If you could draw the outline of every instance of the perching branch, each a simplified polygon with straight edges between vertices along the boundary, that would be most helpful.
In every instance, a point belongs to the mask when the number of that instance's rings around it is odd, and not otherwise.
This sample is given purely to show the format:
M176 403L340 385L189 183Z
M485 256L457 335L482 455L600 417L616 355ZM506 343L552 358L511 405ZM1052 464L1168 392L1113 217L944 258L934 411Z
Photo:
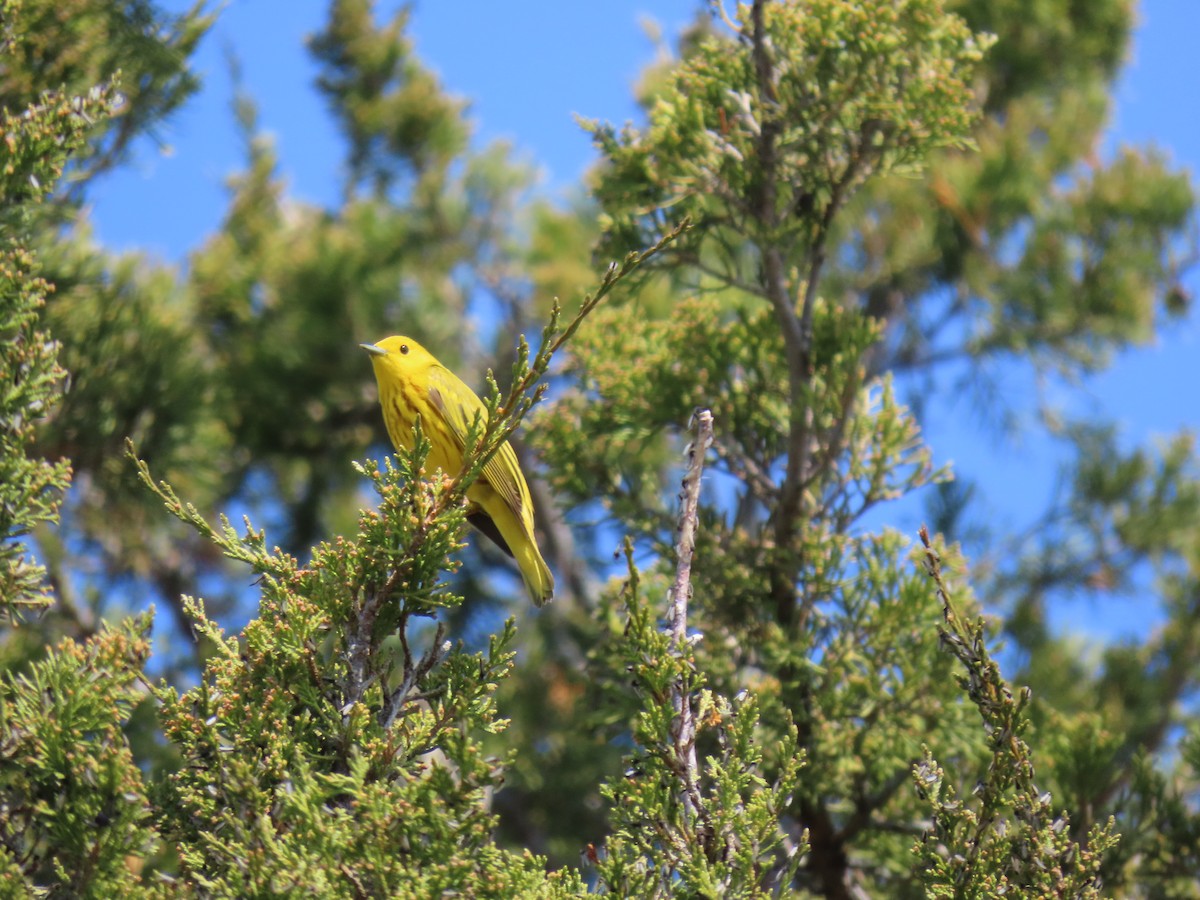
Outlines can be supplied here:
M561 308L556 300L552 305L550 319L543 331L539 348L531 361L529 344L521 336L512 384L506 394L501 395L490 371L487 380L492 389L485 403L487 417L473 428L477 435L469 444L471 449L465 454L463 467L441 498L435 513L461 501L489 459L514 432L526 414L543 395L545 384L534 387L547 371L552 357L576 332L584 320L618 284L649 260L662 252L692 226L686 219L664 235L651 247L643 251L629 253L620 264L614 262L609 265L599 286L593 294L586 295L580 308L565 327L560 326Z

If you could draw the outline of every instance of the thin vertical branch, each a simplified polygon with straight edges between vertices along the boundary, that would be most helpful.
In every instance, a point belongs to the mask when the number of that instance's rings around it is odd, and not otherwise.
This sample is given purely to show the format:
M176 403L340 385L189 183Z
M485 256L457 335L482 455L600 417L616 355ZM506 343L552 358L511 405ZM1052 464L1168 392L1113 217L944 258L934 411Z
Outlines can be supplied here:
M410 699L414 699L414 692L419 683L448 655L451 649L451 643L445 640L446 624L439 621L429 647L419 660L414 660L406 635L406 621L399 632L401 639L404 657L402 683L393 691L385 693L385 701L379 716L384 728L390 730Z
M794 551L797 530L804 514L805 483L811 456L811 417L808 390L812 375L813 314L831 218L842 200L837 186L812 237L805 269L804 294L799 316L788 282L784 250L780 245L782 228L778 194L780 175L778 140L782 126L778 113L777 74L766 26L766 0L754 0L750 13L749 40L762 112L757 149L760 178L754 213L758 221L763 283L782 334L788 371L789 409L787 457L778 503L774 511L774 558L769 570L770 589L777 622L792 634L801 630L808 607L798 608L796 600L796 580L799 564ZM801 798L799 802L800 817L808 829L813 849L809 867L830 898L849 898L846 876L848 861L828 810L818 801ZM797 682L801 743L809 741L806 709L811 701L803 679Z
M803 626L808 607L797 611L795 599L795 563L791 554L797 529L805 515L804 500L814 453L813 413L806 395L813 375L813 316L833 220L868 167L870 148L884 127L874 120L864 124L859 152L852 153L839 177L835 179L819 219L814 222L802 272L803 294L795 299L789 286L783 238L785 223L780 210L779 188L784 179L780 171L778 142L783 126L778 113L778 76L765 21L767 0L755 0L750 11L750 30L741 29L749 43L756 75L761 120L758 124L757 156L761 172L752 212L759 227L763 287L779 323L785 347L790 397L788 447L784 476L774 517L775 545L778 558L771 571L771 591L778 621L785 626Z
M787 624L794 616L794 580L790 575L791 566L786 563L801 506L804 456L802 448L808 441L806 386L810 376L811 322L808 334L796 310L787 285L786 266L779 243L780 218L778 207L778 138L781 127L777 113L776 74L765 23L765 0L756 0L751 9L751 32L749 37L756 74L761 108L757 152L761 172L754 212L761 232L762 276L765 290L780 326L785 346L790 397L788 454L778 509L775 514L776 549L784 558L771 567L771 589L779 620Z
M687 447L688 467L682 483L680 520L676 548L677 560L675 580L669 593L669 613L670 643L675 654L686 655L688 645L687 626L688 606L692 591L691 572L698 518L699 495L705 455L713 439L713 416L709 409L699 409L693 415L690 427L695 437ZM675 715L672 731L676 764L683 784L683 803L687 819L694 821L701 816L698 764L695 750L696 726L690 689L681 675L674 685L672 701Z

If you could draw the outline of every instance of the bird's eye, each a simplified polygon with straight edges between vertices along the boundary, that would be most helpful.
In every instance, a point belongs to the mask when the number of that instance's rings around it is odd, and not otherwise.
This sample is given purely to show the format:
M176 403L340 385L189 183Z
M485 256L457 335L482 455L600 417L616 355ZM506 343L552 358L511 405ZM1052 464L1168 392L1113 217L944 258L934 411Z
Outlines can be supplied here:
M399 347L401 354L409 354L409 345L403 344Z

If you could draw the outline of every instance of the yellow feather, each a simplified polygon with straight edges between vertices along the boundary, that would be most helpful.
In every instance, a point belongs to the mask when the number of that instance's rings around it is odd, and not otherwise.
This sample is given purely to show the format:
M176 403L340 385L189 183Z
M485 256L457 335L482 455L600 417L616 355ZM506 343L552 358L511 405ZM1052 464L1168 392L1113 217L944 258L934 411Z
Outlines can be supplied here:
M452 476L461 471L468 433L475 415L486 416L486 409L477 395L417 342L406 336L391 336L375 344L360 345L371 355L387 432L395 448L413 448L415 420L420 417L422 430L432 445L426 465ZM532 600L540 606L552 597L554 580L539 551L533 529L533 506L528 487L512 447L506 441L484 466L481 475L467 491L467 499L475 509L468 518L515 559Z

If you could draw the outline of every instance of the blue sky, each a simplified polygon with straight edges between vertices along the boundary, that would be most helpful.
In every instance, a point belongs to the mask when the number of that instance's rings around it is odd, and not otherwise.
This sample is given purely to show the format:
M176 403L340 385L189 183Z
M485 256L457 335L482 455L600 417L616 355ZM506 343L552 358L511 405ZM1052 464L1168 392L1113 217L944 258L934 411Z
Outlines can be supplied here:
M160 133L161 146L147 141L139 148L133 165L108 177L93 191L90 215L98 239L115 250L143 250L167 261L179 261L217 227L226 205L225 180L243 165L244 155L233 121L226 52L231 49L241 61L244 86L259 104L262 125L274 138L291 196L314 203L335 204L340 187L341 140L312 85L316 71L304 48L304 38L322 27L326 3L310 0L288 4L286 16L271 0L231 0L196 59L206 87ZM467 99L479 142L503 138L542 170L541 188L554 197L575 189L594 156L589 140L574 122L574 115L620 122L637 116L631 90L641 70L658 52L645 27L652 20L667 42L695 15L695 0L608 0L604 3L556 2L415 2L411 30L420 58L440 75L447 90ZM1117 101L1104 152L1120 144L1155 144L1194 173L1200 158L1200 116L1180 98L1193 92L1200 5L1196 0L1143 0L1132 55L1115 91ZM1163 335L1157 345L1123 354L1109 371L1084 384L1083 406L1115 417L1131 445L1200 423L1200 342L1195 314ZM1044 439L1002 440L976 426L977 417L963 405L931 416L927 433L939 461L953 460L966 474L979 478L990 500L983 514L1017 528L1036 515L1051 484L1059 451ZM1151 618L1134 608L1103 611L1110 635L1143 632ZM1068 608L1061 614L1071 619L1095 619L1094 610ZM902 515L895 525L911 532L916 513ZM1031 391L1031 380L1014 379L1013 392ZM1191 276L1188 287L1200 296L1200 279ZM179 10L191 4L171 0L162 6Z
M291 4L286 17L271 0L231 0L198 53L196 64L206 88L161 131L165 153L147 141L132 168L116 173L94 191L93 217L99 236L115 249L147 249L168 260L178 259L218 225L226 200L224 180L243 164L243 152L232 121L227 49L241 61L244 86L259 104L262 126L274 137L293 196L310 202L335 204L339 198L342 145L334 124L312 86L317 73L303 42L324 25L326 2L311 0ZM604 3L503 3L463 2L415 2L410 32L421 60L439 75L448 91L469 101L469 113L480 144L502 138L541 168L543 189L555 195L574 188L594 157L589 137L576 125L574 115L622 122L637 115L631 89L644 66L657 52L642 23L653 19L668 40L690 21L699 4L694 0L608 0ZM181 12L190 3L170 0L160 6ZM380 18L399 4L380 3ZM169 206L159 202L164 195L174 198Z

